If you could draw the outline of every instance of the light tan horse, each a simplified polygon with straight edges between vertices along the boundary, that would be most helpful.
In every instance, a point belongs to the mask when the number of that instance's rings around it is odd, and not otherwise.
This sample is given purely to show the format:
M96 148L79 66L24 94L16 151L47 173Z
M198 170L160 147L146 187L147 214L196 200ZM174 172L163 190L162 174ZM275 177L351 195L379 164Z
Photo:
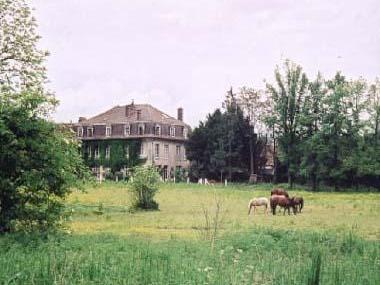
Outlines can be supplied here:
M265 210L264 213L267 214L268 214L269 201L268 199L264 197L259 197L261 198L255 198L251 199L248 205L248 210L249 208L248 215L250 215L252 207L254 208L253 213L257 212L256 211L256 207L259 206L265 206Z

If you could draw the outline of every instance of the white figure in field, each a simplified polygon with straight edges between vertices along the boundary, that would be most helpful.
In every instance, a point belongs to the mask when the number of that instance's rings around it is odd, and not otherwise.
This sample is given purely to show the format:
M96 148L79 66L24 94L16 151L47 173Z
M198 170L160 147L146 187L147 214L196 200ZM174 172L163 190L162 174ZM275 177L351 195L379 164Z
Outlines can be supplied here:
M204 179L204 184L206 185L210 185L207 178Z
M264 213L267 214L268 214L269 201L268 199L264 197L259 197L261 198L254 198L249 201L248 207L249 211L248 210L248 215L250 215L252 207L253 207L253 212L255 215L256 209L256 207L260 206L264 206L265 208Z
M203 184L202 178L199 178L198 180L198 184Z

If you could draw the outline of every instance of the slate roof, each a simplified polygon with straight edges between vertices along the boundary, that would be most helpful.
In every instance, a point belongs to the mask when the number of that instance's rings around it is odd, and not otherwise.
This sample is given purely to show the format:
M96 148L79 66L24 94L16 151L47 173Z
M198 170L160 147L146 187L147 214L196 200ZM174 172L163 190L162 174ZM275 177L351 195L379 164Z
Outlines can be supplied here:
M76 125L85 125L108 124L118 124L138 122L152 122L166 124L176 125L189 127L187 124L171 116L170 116L154 107L149 104L129 104L131 105L116 106L100 114L90 118L81 121ZM141 114L140 118L141 119L137 120L137 113L140 109ZM127 106L130 109L128 117L126 110Z

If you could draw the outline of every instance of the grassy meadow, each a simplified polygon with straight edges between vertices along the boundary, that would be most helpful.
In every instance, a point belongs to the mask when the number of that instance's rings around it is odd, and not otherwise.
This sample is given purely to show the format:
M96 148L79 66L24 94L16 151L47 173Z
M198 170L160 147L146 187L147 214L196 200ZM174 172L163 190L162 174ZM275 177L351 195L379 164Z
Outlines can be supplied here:
M271 185L232 185L227 187L178 184L164 184L157 195L160 211L129 212L128 197L125 184L106 183L98 186L88 186L85 192L73 192L66 202L67 211L66 234L52 235L44 237L12 235L0 237L0 284L380 284L380 193L333 193L325 192L313 193L295 189L290 195L304 196L306 206L301 214L288 216L279 211L276 216L264 215L264 208L259 208L257 215L247 216L247 204L252 197L269 196Z

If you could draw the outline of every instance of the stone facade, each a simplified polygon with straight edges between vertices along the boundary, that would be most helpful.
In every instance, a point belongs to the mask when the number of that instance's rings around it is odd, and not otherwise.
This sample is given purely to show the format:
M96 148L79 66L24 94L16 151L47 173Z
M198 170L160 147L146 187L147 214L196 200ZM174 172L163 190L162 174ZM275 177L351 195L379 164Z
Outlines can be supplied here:
M85 158L89 157L96 160L100 153L105 153L105 158L112 157L112 151L111 142L119 141L126 143L129 141L138 141L140 146L139 153L140 158L144 160L146 164L152 164L158 167L164 180L173 179L176 171L187 169L189 165L185 151L185 143L191 128L183 122L183 109L179 107L177 119L172 117L153 107L147 104L132 104L124 106L117 106L103 113L88 119L81 117L77 123L73 125L73 129L76 133L78 138L83 142L83 149L86 153ZM97 164L96 170L101 169L105 166ZM96 142L101 142L98 147ZM106 150L98 149L102 147Z

